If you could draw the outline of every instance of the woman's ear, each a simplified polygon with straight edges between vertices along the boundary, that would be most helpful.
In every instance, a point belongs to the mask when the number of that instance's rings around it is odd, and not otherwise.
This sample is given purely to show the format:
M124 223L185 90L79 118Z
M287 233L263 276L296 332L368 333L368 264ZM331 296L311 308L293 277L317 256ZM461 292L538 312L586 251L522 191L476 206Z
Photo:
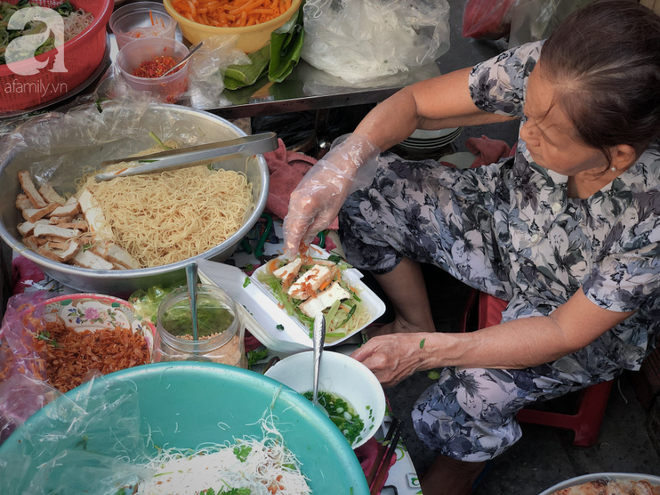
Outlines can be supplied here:
M634 147L624 144L611 147L611 167L615 167L619 171L624 171L634 164L637 158L637 152Z

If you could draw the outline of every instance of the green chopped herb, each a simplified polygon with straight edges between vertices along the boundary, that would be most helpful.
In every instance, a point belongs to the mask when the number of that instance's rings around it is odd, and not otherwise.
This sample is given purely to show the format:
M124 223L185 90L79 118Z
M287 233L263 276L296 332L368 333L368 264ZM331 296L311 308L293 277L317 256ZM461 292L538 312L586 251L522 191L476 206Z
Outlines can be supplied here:
M246 272L247 271L253 271L254 269L254 265L251 263L247 263L244 268Z
M439 374L441 373L436 370L431 370L427 375L428 378L432 380L437 380L439 379L441 375Z
M420 342L420 349L422 349L424 347L425 341L427 339L422 339Z
M237 459L242 462L245 462L252 449L250 446L244 445L242 446L238 446L234 447L233 452Z
M149 135L157 144L159 146L166 150L171 150L172 148L164 144L160 138L153 132L149 132Z
M47 331L42 331L37 334L36 338L40 340L43 340L47 342L55 348L59 348L63 346L53 339L52 340L50 333Z
M340 256L333 254L326 259L329 261L335 263L339 263L343 260L342 259Z
M251 495L252 493L250 489L248 488L233 488L228 490L224 490L218 493L217 495ZM214 493L208 493L208 495L214 495Z
M83 247L83 252L88 251L90 248L91 250L92 245L90 244L85 244Z
M144 160L139 160L136 162L141 163L153 163L158 161L159 160L151 159L142 159Z
M360 440L360 435L364 427L364 422L349 403L343 399L329 392L319 391L318 396L319 404L325 408L330 418L342 433L351 445ZM312 392L310 391L301 394L307 399L312 401Z
M279 330L282 331L284 330L284 326L281 324L279 324L275 327Z
M243 286L245 289L251 282L251 281L249 277L246 277L244 281Z

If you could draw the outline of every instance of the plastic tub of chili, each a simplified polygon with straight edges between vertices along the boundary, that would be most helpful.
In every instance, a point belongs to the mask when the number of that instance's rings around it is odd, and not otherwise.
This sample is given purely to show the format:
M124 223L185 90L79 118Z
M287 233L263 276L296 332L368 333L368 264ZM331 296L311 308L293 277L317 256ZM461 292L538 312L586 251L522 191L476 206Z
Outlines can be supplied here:
M175 103L180 95L186 91L188 83L188 63L175 72L163 77L164 73L188 54L189 50L181 43L173 39L163 38L145 38L132 41L124 46L118 53L116 62L124 79L131 88L138 91L148 91L164 102Z
M94 19L86 29L60 46L33 57L12 63L11 66L4 64L0 65L0 114L24 110L46 103L66 94L82 84L90 77L103 61L107 42L106 27L114 6L113 0L69 0L75 10L81 9L92 14ZM56 8L63 4L65 0L33 0L31 4L47 8ZM3 0L15 6L19 0Z
M124 6L117 9L111 16L109 22L109 26L115 36L119 50L128 43L136 39L152 37L157 37L174 39L177 24L166 11L162 4L154 2L136 2Z

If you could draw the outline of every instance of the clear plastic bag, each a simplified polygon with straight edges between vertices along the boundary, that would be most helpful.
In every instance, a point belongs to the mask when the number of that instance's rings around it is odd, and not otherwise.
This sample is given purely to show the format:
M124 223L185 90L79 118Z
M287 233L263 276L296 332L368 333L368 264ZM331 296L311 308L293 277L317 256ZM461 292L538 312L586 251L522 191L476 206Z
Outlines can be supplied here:
M29 331L34 330L32 326L33 318L39 318L42 307L40 303L52 297L52 294L44 291L38 291L12 296L9 300L0 331L0 445L4 442L16 428L47 403L59 396L60 392L45 383L47 375L44 361L35 348Z
M432 62L449 49L449 6L446 0L422 0L414 2L401 2L397 0L307 0L304 6L305 41L302 52L302 58L314 67L353 83L374 79L406 71Z
M74 396L62 396L47 413L33 416L30 430L33 434L21 434L20 447L8 449L0 453L0 494L43 495L48 493L114 495L123 487L131 486L153 474L151 470L136 463L147 458L147 448L144 437L140 432L141 419L137 391L134 384L129 381L108 381L101 377L83 384ZM116 443L107 442L109 430ZM14 441L15 437L10 437L9 442Z
M206 109L226 106L230 103L222 94L225 88L224 75L228 66L236 64L251 64L250 58L242 51L235 48L238 36L223 36L210 37L204 40L201 48L189 59L187 80L188 84L186 91L172 97L177 103L197 109ZM131 88L128 84L117 66L114 64L107 72L95 91L94 100L129 98L140 100L150 97L154 102L158 102L160 97L149 92L142 92Z
M570 14L592 2L594 0L519 0L511 10L509 49L525 43L545 39L549 36L556 26Z

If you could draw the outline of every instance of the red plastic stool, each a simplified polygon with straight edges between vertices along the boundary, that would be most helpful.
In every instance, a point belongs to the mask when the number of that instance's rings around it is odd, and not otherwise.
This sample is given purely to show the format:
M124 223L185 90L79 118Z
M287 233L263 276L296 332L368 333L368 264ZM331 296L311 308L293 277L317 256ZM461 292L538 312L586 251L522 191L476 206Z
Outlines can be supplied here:
M520 410L516 416L519 422L544 425L573 430L575 434L573 445L584 447L591 447L596 443L612 386L614 381L607 381L587 387L579 392L578 405L578 411L574 414L565 414L527 409ZM501 315L508 303L498 298L473 289L469 296L465 311L462 318L460 331L465 333L472 306L477 302L478 314L478 329L499 324L501 320Z

